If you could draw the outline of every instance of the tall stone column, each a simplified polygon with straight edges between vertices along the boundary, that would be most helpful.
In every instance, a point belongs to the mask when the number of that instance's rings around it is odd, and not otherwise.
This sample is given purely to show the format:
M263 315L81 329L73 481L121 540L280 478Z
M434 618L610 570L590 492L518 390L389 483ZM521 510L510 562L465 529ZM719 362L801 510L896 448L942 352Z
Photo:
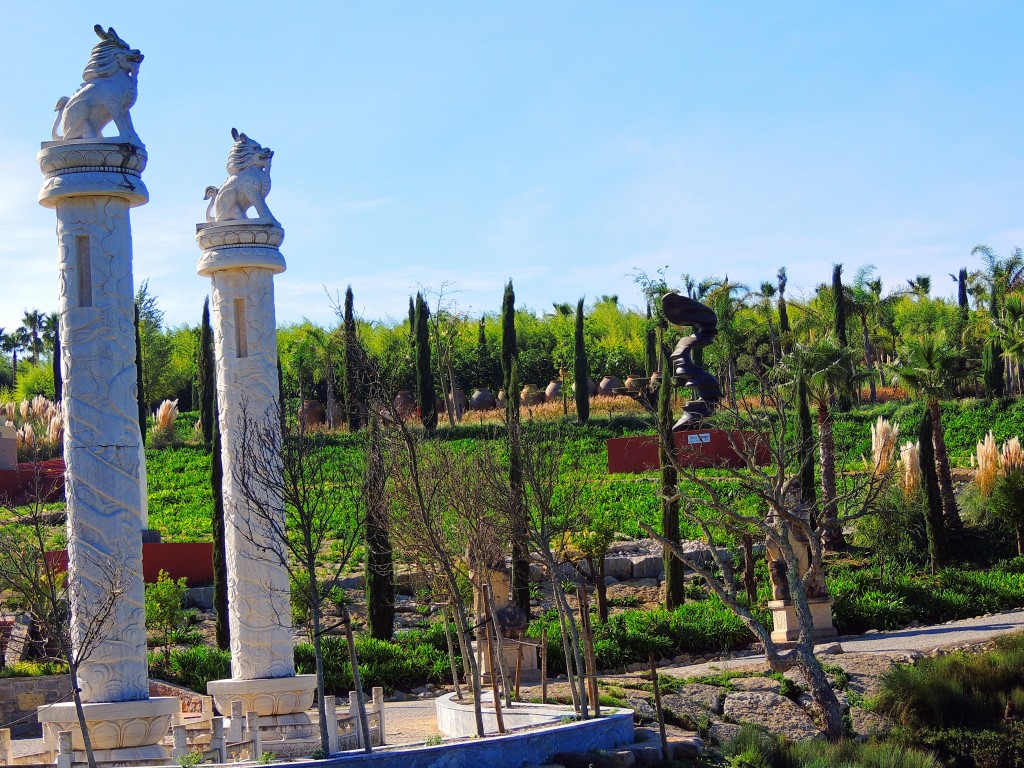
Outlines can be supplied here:
M179 707L175 698L149 698L141 534L145 466L138 420L134 330L134 296L129 209L149 201L141 176L148 156L135 133L104 140L101 124L87 129L65 120L63 137L54 130L56 141L43 143L37 159L45 178L38 202L56 211L59 272L59 308L62 357L68 548L68 580L71 596L71 643L80 659L79 682L94 749L114 751L114 758L166 756L159 744ZM72 730L76 749L83 746L74 705L67 702L39 709L45 736L56 744L57 731ZM119 62L137 69L142 57L113 33L96 28L101 40L90 59ZM81 90L71 100L61 99L59 120L90 106ZM117 79L117 67L106 79Z
M219 417L224 473L223 494L232 679L209 682L208 689L220 711L229 712L231 699L243 699L247 709L265 715L289 715L310 709L316 684L315 675L294 675L289 576L278 554L283 551L283 542L273 540L276 532L284 531L285 512L278 481L281 472L279 456L266 455L267 444L254 445L251 433L279 429L279 397L273 276L287 268L279 249L285 232L266 209L271 152L234 131L236 141L229 159L229 178L221 188L209 188L210 208L207 224L197 225L196 240L203 253L196 271L211 280L211 322L214 334ZM254 204L264 217L245 219L246 208ZM258 472L252 472L253 461L263 462ZM260 192L256 200L246 196L254 189Z

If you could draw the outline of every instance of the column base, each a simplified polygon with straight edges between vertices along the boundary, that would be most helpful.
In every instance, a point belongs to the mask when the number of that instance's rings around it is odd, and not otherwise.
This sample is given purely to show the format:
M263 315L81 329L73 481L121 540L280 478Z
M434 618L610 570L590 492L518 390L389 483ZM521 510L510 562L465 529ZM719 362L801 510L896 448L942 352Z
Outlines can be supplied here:
M781 644L794 642L798 639L800 630L798 618L795 607L790 600L774 600L768 602L768 607L772 610L774 630L771 634L772 641ZM831 608L833 601L831 597L809 598L808 603L812 615L815 643L836 637L838 633L833 625Z
M161 751L156 757L168 757L168 751L160 745L170 728L174 715L180 712L180 700L175 697L154 697L142 700L108 703L86 703L83 707L93 749L97 751L108 751L119 754L110 759L121 760L122 751L125 759L149 759L146 755L154 750ZM64 730L72 733L72 749L85 750L74 702L64 702L40 707L37 711L37 717L42 726L44 740L47 745L56 748L59 733ZM136 754L133 750L145 753Z
M223 715L230 716L232 700L241 700L245 711L258 713L262 717L275 715L289 715L304 712L312 707L316 686L316 675L297 675L290 677L247 680L226 679L207 682L207 693L213 697L216 709Z

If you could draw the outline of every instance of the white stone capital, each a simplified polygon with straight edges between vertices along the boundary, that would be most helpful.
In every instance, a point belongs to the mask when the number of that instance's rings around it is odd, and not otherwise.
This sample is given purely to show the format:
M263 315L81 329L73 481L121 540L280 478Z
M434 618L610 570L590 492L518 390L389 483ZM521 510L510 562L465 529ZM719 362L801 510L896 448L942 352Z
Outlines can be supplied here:
M167 733L173 718L180 710L180 701L175 697L154 697L145 700L105 703L84 704L83 709L94 749L105 750L133 748L159 744ZM37 711L37 717L43 728L44 738L48 743L56 744L57 734L62 731L71 731L73 749L85 749L74 702L63 702L40 707Z
M231 269L254 268L264 268L275 274L285 271L286 263L278 248L284 239L284 229L275 223L250 219L197 225L196 241L203 253L196 270L200 276L211 276L214 272Z
M148 203L148 192L140 176L147 164L148 156L143 146L109 140L88 139L53 142L43 142L36 159L45 179L38 198L41 205L54 209L60 200L72 197L101 195L125 198L131 208Z

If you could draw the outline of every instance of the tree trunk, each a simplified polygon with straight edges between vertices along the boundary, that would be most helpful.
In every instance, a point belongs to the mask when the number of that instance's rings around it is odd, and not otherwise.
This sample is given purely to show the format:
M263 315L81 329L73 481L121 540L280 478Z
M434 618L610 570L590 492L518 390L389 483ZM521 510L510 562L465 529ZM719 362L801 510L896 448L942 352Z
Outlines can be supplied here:
M1017 540L1018 556L1024 555L1024 522L1020 522L1016 527L1016 536Z
M813 653L813 646L800 645L797 650L797 666L803 673L808 682L810 695L820 714L825 737L832 742L839 741L846 735L840 705L824 671Z
M559 621L559 625L566 668L566 675L574 708L579 712L579 694L574 682L574 669L571 645L568 632L567 621L562 604L557 595L561 588L556 575L557 571L550 565L552 593Z
M743 534L742 539L742 548L744 560L744 587L750 605L753 606L756 602L755 560L753 554L753 539L751 534Z
M932 398L927 402L932 417L933 439L938 480L941 494L944 520L947 526L958 528L962 527L962 522L957 507L951 473L950 463L944 437L944 432L941 420L941 412L938 398Z
M823 543L828 550L835 551L845 546L841 525L838 520L834 440L831 421L827 402L820 402L818 406L817 418L819 430L819 451L821 467L822 507L822 522L824 529Z
M607 599L607 586L605 582L606 575L605 558L603 553L597 559L597 569L596 592L598 615L599 621L603 624L607 622L609 614Z
M322 753L326 755L331 754L330 749L329 735L325 704L324 671L321 634L322 630L321 623L320 606L318 596L312 600L313 630L313 640L317 689L320 740ZM316 579L315 565L311 573L311 584L315 590Z
M870 342L870 336L866 316L862 314L861 319L862 333L865 352L865 362L868 376L870 397L870 403L873 405L877 403L877 393L875 379L875 375L873 353Z
M79 726L82 734L84 750L89 768L98 768L94 753L81 698L81 690L78 678L78 671L79 667L77 661L72 661L75 652L68 648L70 652L66 654L69 662L69 673L72 685L74 702Z

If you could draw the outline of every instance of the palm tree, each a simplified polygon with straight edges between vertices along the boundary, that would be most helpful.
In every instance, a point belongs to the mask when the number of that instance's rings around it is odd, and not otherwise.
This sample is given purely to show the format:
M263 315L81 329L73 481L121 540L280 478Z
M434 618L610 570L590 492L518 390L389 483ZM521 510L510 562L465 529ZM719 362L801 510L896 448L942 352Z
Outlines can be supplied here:
M821 475L823 543L833 551L844 547L845 543L838 517L835 445L830 407L840 394L849 391L853 383L851 354L849 349L838 344L833 336L826 335L813 342L796 345L792 354L787 356L785 370L792 381L801 381L809 402L816 410Z
M25 338L22 333L22 329L17 329L0 337L0 344L4 352L11 354L12 362L12 388L17 387L17 374L18 352L25 347Z
M769 281L761 282L759 290L755 295L761 299L758 307L761 313L767 322L774 364L779 362L780 354L780 350L777 336L773 320L774 316L773 301L778 291L776 285Z
M932 433L936 464L945 524L959 528L961 522L953 487L949 457L944 438L944 430L941 419L940 397L948 392L959 375L960 363L955 345L948 344L944 334L930 334L918 339L909 339L901 350L894 367L894 375L906 389L924 399L931 415L933 427Z
M31 353L32 365L38 364L43 347L43 342L44 326L46 322L47 316L39 310L25 310L22 320L24 332L28 340L27 346Z
M858 269L849 292L850 306L860 321L871 404L877 403L877 394L875 380L875 367L876 357L870 325L873 323L877 324L886 315L886 311L894 302L898 295L892 293L882 298L882 280L874 275L875 267L869 264Z

